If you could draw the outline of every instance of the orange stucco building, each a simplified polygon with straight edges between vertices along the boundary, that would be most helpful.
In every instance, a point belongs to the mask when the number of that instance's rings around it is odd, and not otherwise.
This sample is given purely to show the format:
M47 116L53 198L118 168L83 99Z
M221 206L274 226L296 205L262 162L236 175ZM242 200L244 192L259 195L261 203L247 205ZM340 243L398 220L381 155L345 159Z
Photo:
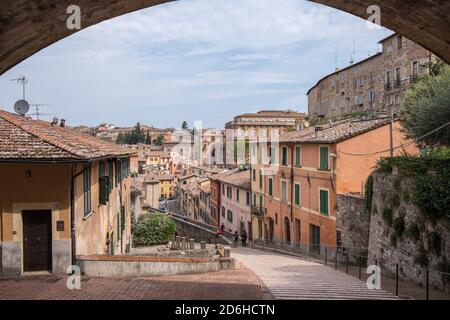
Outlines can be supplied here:
M0 110L0 189L0 248L1 262L0 275L17 275L34 271L49 271L55 273L64 273L75 263L77 255L125 253L130 244L131 219L130 210L130 150L68 128L11 114Z
M256 170L252 176L253 205L259 209L254 214L259 214L259 223L264 227L254 230L254 236L294 244L302 244L318 250L323 246L335 247L337 242L336 221L336 195L345 193L362 194L365 182L379 159L390 155L390 140L391 122L387 117L367 120L349 119L323 126L312 127L282 134L272 160L280 166L255 165ZM404 150L411 153L416 152L416 147L411 141L407 141L401 130L400 121L395 121L393 125L393 145L405 147L394 149L394 155ZM270 143L263 146L269 154Z

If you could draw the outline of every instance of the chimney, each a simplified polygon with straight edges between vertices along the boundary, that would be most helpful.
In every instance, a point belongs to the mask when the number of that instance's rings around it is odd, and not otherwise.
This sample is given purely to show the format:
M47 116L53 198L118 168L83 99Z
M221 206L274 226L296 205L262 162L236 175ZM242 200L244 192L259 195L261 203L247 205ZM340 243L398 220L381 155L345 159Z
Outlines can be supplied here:
M55 115L51 123L52 126L57 126L58 124L58 119Z
M61 119L60 122L60 127L63 127L64 129L65 125L65 119Z

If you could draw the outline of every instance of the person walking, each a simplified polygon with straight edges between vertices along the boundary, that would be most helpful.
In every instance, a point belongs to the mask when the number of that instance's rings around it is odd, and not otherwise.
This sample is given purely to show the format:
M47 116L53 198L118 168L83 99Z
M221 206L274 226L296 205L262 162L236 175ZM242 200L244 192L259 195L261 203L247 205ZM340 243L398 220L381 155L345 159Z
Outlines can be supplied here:
M242 247L245 247L246 246L247 234L245 230L243 230L241 234Z
M233 234L234 242L234 247L237 247L238 246L239 236L238 231L235 231L234 236Z

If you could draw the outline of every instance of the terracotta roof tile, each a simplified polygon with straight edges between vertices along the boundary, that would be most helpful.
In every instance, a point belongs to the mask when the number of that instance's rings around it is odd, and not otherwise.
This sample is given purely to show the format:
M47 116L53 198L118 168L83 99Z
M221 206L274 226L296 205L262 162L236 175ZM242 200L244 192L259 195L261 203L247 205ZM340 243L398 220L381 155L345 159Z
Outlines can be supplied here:
M0 110L0 160L33 160L37 161L48 160L60 161L85 160L91 159L124 156L130 155L136 153L127 148L80 132L71 128L65 127L53 126L49 123L41 120L35 120Z
M356 119L348 119L337 122L331 125L322 125L320 131L316 131L314 127L310 127L303 130L289 132L283 133L280 137L280 142L312 143L333 143L348 139L355 136L369 131L385 125L389 123L390 118L379 118L367 120Z
M225 183L248 189L250 189L250 170L241 170L243 171L233 172L228 175L223 176L217 180L221 181Z

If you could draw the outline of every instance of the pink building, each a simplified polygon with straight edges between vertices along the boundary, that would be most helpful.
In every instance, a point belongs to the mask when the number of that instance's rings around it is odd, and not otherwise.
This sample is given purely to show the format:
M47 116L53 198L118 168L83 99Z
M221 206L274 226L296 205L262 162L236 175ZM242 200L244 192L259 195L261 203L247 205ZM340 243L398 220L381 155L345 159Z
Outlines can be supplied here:
M233 233L237 230L240 234L244 229L251 240L252 227L251 224L251 195L250 174L250 170L241 170L234 173L219 178L221 189L221 199L220 220L225 226L225 230Z

